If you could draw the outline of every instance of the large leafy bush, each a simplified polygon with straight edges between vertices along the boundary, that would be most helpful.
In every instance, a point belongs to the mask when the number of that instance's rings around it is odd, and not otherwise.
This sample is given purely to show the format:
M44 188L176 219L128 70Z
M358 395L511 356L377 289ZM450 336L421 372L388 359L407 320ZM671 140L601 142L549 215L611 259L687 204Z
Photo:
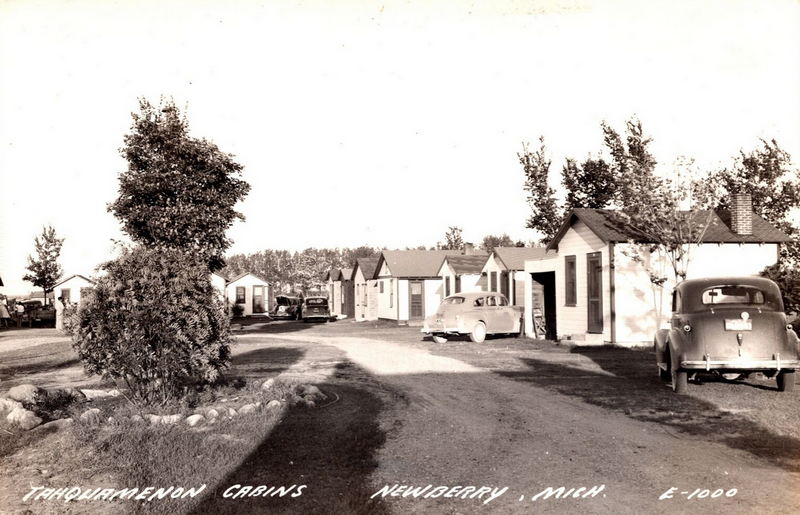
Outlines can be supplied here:
M137 400L149 403L163 403L181 395L188 386L215 381L230 362L230 328L223 303L212 286L207 261L203 258L196 258L174 249L151 249L140 247L123 251L120 258L105 265L107 274L99 279L94 290L79 308L73 329L73 344L89 373L124 382Z

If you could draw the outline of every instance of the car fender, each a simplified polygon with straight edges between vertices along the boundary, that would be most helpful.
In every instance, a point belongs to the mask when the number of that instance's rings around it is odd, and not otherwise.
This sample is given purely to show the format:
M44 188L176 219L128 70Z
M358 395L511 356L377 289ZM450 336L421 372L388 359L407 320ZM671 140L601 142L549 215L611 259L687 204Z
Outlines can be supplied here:
M800 356L800 339L794 330L790 328L791 329L787 329L787 339L789 343L790 348L793 348L798 356Z
M463 329L463 332L471 332L476 323L483 322L480 316L474 313L466 313L461 315L461 329Z

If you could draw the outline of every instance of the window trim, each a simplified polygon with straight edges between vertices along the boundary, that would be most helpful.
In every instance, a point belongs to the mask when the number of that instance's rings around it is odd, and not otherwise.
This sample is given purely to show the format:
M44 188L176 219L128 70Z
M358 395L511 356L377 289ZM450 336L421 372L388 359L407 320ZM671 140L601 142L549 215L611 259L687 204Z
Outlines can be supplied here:
M569 255L564 257L565 260L564 265L564 279L565 293L564 306L573 307L577 306L577 264L576 255ZM570 269L570 264L572 265L571 270Z

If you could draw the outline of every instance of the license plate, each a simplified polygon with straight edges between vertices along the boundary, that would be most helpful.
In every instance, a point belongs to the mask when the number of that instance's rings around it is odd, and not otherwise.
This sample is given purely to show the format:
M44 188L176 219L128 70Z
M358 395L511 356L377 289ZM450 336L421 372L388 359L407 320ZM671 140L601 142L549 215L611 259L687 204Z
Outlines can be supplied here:
M725 330L736 331L747 331L752 330L752 320L736 319L725 319Z

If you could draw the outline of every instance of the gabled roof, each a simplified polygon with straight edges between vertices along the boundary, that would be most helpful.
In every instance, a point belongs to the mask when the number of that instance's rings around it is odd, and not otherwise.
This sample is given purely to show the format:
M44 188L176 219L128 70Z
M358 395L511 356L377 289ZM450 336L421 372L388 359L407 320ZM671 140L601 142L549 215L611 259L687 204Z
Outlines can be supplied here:
M507 270L524 270L524 261L529 260L542 259L549 253L555 253L552 251L549 252L545 247L495 247L493 252L500 265Z
M251 272L245 272L243 273L238 275L227 282L227 286L243 278L248 275L251 275L255 277L263 282L267 284L270 282L266 280L266 279L259 275L259 274Z
M329 270L326 274L323 281L335 281L339 280L339 277L341 273L341 270L336 268Z
M444 259L440 269L441 269L445 262L452 268L456 275L473 274L480 274L488 257L479 255L447 255Z
M780 243L792 241L790 237L766 221L757 214L753 213L752 217L752 234L748 235L736 234L730 227L730 212L726 210L711 211L707 210L683 212L686 217L690 216L699 221L710 220L709 225L702 239L702 243ZM577 221L581 221L599 238L606 243L634 241L644 243L648 241L631 226L620 220L616 211L602 209L576 208L571 211L553 239L546 248L549 250L558 248L558 244L569 229Z
M378 261L373 278L377 278L381 268L381 264L385 262L390 270L392 277L401 278L405 277L420 278L428 277L437 279L439 270L443 261L446 256L457 255L461 255L461 251L457 250L386 250L381 253Z
M346 281L351 280L353 273L353 269L351 268L344 268L340 270L340 276L338 280L341 281Z
M74 278L79 277L87 281L92 284L94 284L94 281L82 275L78 274L73 275L59 281L58 283L53 286L53 288L55 288L68 281Z
M379 258L357 258L356 263L352 270L351 280L355 279L356 270L361 269L363 275L366 279L370 279L374 276L377 265Z

